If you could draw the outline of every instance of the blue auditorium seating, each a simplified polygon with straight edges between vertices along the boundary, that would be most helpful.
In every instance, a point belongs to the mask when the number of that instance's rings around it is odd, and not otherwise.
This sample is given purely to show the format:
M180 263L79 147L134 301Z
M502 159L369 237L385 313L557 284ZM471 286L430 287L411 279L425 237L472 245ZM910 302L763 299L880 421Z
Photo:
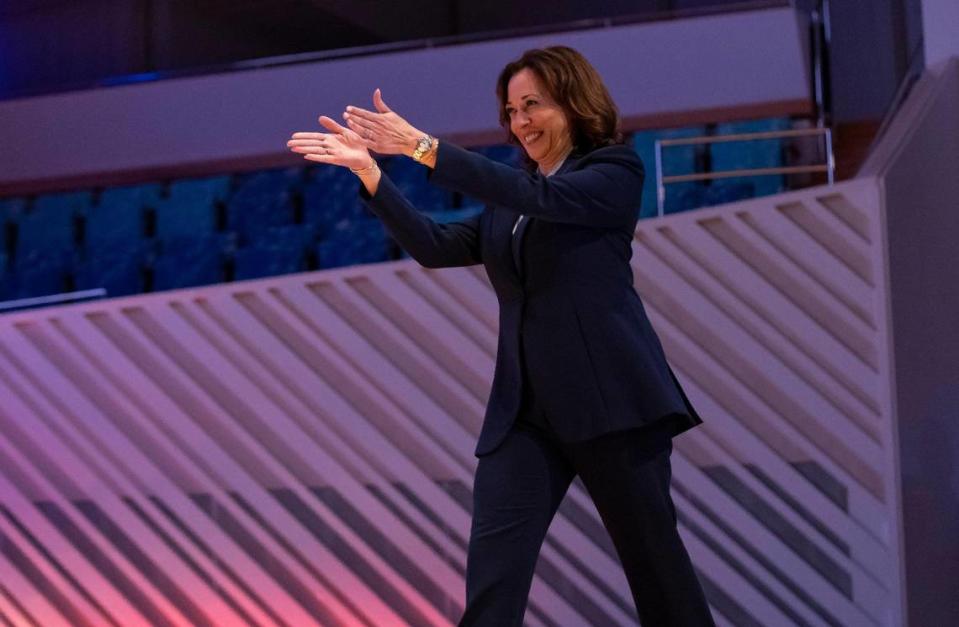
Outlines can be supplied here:
M290 225L268 228L251 246L241 247L237 250L234 257L235 267L235 280L243 280L298 272L305 270L305 262L312 236L308 228L302 225Z
M74 238L74 217L91 198L88 193L68 193L42 196L29 203L24 198L0 199L0 255L2 262L0 269L0 300L9 300L61 293L65 287ZM17 234L15 241L8 241L8 232Z
M655 148L655 139L676 139L703 136L706 129L700 125L675 129L652 130L636 132L633 136L633 145L643 162L646 174L642 199L641 218L657 216L657 190ZM665 176L696 173L697 169L696 157L697 147L693 145L664 147L662 153L662 172ZM664 206L664 213L671 213L695 208L702 205L695 204L702 193L702 184L697 182L667 184Z
M751 168L779 167L783 165L782 148L782 139L769 139L744 142L731 142L710 144L712 167L714 171L720 171ZM784 130L791 128L790 120L783 118L769 118L769 119L724 123L716 126L716 135L724 135ZM753 185L755 196L763 196L781 192L784 188L784 179L782 175L773 175L744 178L737 181L725 180L717 183L721 185L736 185L747 181Z
M719 181L715 181L710 185L705 187L705 191L703 201L706 206L711 206L755 197L755 187L752 178L748 180L742 179L722 179Z
M381 262L389 259L389 238L381 222L375 219L365 218L352 221L343 221L326 236L316 247L320 268L325 269L365 263Z
M141 208L154 205L162 197L162 185L158 183L141 184L107 188L103 190L97 203L98 206L120 206Z
M78 216L86 212L91 203L92 195L87 191L41 195L35 198L33 203L20 216L18 222L17 257L23 257L37 251L50 251L56 253L62 253L72 249L75 243L75 222Z
M9 199L0 199L0 253L7 257L15 251L7 249L7 234L8 228L14 228L24 211L26 206L26 201L22 198L11 198Z
M228 217L228 228L238 233L242 246L252 242L267 228L292 224L295 218L295 208L293 202L293 192L299 186L303 168L285 168L268 170L245 175L239 178L237 187L227 203Z
M144 210L148 207L155 207L160 199L161 187L158 183L105 189L101 195L98 202L89 208L86 215L85 242L87 251L97 251L101 249L117 247L133 251L139 247L144 237Z
M475 151L501 163L515 167L520 167L522 164L522 152L519 147L508 144L495 145L476 148Z
M78 213L83 211L91 204L92 198L92 193L87 190L39 195L35 198L31 208L34 213L49 213L53 214L66 213Z
M218 283L224 279L224 255L229 246L229 238L218 234L214 234L187 239L180 239L163 244L152 265L153 275L153 289L157 291Z
M140 293L143 289L143 267L150 246L142 242L113 248L103 246L91 251L85 259L77 264L75 271L76 289L81 290L104 288L107 292L107 297L115 297Z
M706 206L706 186L696 182L692 182L667 186L667 193L664 214L669 214L696 209Z
M230 176L219 176L199 179L188 179L173 182L170 186L168 197L156 200L156 236L159 241L170 241L215 233L217 225L217 203L225 201L229 193L230 183Z
M27 298L52 295L62 293L67 289L67 278L72 269L72 251L62 250L47 250L36 249L24 254L18 252L15 267L16 277L13 298Z
M430 213L443 210L451 206L451 194L445 190L429 184L427 178L427 168L406 157L391 157L380 161L383 170L403 194L418 210Z
M370 213L359 198L358 191L359 183L354 175L345 168L324 165L308 168L308 179L303 188L303 202L304 220L314 234L323 237L329 234L341 223L370 217Z
M8 254L4 251L0 249L0 302L7 300L12 299L15 291L14 282L14 275L8 267ZM2 220L2 209L0 209L0 223Z
M0 199L0 225L7 221L14 221L18 219L23 212L26 206L26 200L22 198L9 198L5 199Z

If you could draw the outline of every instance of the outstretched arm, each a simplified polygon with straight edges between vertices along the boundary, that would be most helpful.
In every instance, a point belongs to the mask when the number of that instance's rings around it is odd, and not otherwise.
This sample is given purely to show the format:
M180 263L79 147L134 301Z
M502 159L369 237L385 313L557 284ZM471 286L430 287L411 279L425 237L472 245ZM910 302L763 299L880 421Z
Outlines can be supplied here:
M572 172L545 177L500 164L481 155L443 141L439 147L435 167L430 176L431 183L463 193L490 204L510 207L520 212L549 221L610 228L634 226L639 211L644 175L643 163L630 147L621 145L603 147L586 155Z
M384 176L375 195L364 194L361 190L361 196L373 213L380 218L393 238L417 261L425 267L433 268L474 265L481 262L480 239L480 229L481 215L474 216L464 221L445 224L439 224L417 211L395 186L389 178Z
M595 150L583 158L575 171L550 177L537 176L499 163L446 142L441 142L427 164L431 169L430 182L471 196L488 204L509 207L519 212L545 220L609 228L632 227L638 217L644 177L644 170L641 160L629 146L613 145ZM384 154L411 154L419 137L425 135L389 108L383 101L380 91L376 89L373 99L375 112L350 105L344 115L348 126L361 137L368 148Z

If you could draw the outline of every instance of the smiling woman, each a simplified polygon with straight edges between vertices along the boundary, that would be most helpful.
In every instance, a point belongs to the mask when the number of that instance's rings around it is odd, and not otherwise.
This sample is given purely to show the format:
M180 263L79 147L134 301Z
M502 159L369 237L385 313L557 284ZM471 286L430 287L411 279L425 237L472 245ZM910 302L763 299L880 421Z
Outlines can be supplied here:
M499 300L499 338L494 377L476 452L479 458L474 485L473 518L466 567L467 603L460 625L521 626L539 551L552 519L572 480L579 475L592 497L622 562L643 625L704 627L713 624L704 595L676 527L675 511L669 494L671 437L701 422L673 374L633 285L630 260L645 171L636 153L620 143L617 110L596 71L581 54L564 46L528 51L504 68L497 83L501 123L529 160L527 171L503 165L420 131L388 107L378 89L373 93L374 112L350 105L343 115L347 128L324 116L319 120L329 133L295 132L288 146L309 160L348 167L361 179L361 197L412 257L428 268L483 264ZM486 202L484 212L465 221L440 225L416 211L370 156L369 150L382 154L404 154L431 169L430 182Z
M508 130L507 141L523 146L528 159L540 163L540 155L549 160L550 153L526 140L530 132L543 131L562 136L553 138L554 148L559 150L568 140L579 149L585 151L621 142L618 112L600 76L582 55L570 48L558 46L545 49L532 49L504 68L497 81L497 95L500 105L500 124ZM561 114L562 128L556 117Z

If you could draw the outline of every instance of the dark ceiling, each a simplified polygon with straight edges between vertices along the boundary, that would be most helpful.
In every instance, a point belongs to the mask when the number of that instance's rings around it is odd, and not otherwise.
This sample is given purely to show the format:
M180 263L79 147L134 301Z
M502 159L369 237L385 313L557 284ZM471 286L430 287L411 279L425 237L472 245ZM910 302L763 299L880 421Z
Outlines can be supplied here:
M788 1L694 0L525 0L279 0L0 0L0 97L13 97L113 82L118 77L148 73L205 70L232 63L278 56L460 37L483 37L536 29L576 28L590 21L664 17L671 14Z

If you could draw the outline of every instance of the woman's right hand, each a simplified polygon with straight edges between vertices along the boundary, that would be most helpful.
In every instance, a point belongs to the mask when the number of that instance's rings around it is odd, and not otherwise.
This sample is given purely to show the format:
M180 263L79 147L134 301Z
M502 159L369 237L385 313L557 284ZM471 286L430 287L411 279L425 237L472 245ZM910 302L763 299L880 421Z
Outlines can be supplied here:
M348 126L363 138L367 147L380 154L388 155L397 154L412 155L419 139L425 135L388 107L382 97L381 89L377 88L373 94L373 102L376 112L349 105L343 115Z
M328 133L316 132L295 132L287 143L288 148L293 152L303 154L304 158L311 161L347 167L356 170L367 168L374 163L367 147L367 143L355 132L342 126L328 116L321 116L318 122L329 131Z

